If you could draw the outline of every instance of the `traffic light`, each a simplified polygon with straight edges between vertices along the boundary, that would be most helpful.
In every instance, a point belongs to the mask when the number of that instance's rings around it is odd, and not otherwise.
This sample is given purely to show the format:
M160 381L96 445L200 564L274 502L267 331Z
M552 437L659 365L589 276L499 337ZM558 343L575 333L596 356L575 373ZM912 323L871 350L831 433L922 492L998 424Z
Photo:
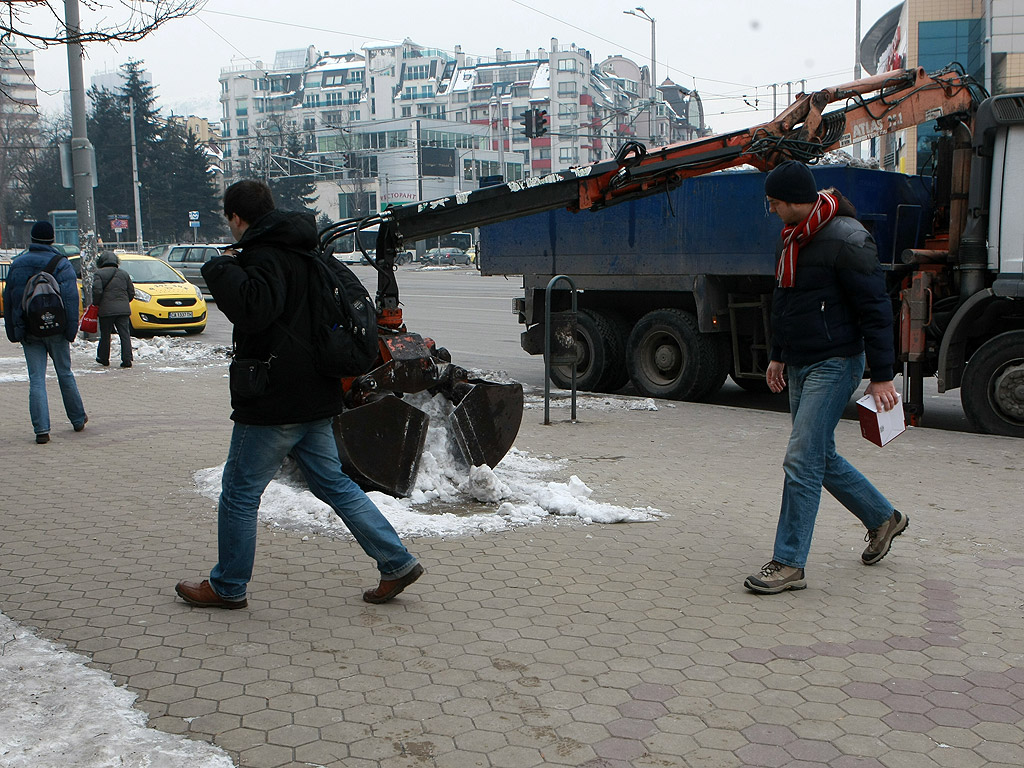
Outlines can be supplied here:
M532 110L533 114L533 129L532 138L538 138L544 135L547 131L548 118L546 110L540 110L536 108Z
M521 115L521 123L523 127L522 133L528 138L533 138L535 134L535 110L527 109Z

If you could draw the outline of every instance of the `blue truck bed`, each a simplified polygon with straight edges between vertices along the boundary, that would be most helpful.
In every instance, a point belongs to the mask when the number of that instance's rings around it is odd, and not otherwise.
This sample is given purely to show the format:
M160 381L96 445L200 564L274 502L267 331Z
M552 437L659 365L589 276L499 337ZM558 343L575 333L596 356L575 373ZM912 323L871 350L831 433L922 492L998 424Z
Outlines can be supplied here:
M755 171L728 171L688 179L671 192L638 199L598 211L574 214L562 209L481 227L479 244L480 269L483 274L592 275L771 275L774 271L774 245L782 223L766 209L763 188L765 174ZM811 168L820 188L835 187L856 205L860 220L874 233L883 265L894 263L904 248L918 246L930 223L930 178L836 165Z

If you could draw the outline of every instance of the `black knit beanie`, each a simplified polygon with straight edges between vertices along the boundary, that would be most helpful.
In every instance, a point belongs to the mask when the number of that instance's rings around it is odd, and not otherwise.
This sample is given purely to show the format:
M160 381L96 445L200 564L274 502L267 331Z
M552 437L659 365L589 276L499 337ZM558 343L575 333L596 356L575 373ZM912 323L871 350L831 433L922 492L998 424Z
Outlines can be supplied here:
M768 174L765 183L765 195L776 200L792 203L815 203L818 198L817 186L813 177L806 165L797 161L789 160L779 165Z

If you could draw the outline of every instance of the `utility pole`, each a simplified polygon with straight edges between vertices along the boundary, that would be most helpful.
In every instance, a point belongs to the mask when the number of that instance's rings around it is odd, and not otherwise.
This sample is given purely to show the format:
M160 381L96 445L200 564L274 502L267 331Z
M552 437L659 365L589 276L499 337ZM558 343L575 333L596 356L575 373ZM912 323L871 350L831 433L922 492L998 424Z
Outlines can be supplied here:
M656 106L658 93L657 89L656 66L656 21L654 17L650 16L641 5L632 10L623 11L624 14L632 15L645 20L651 24L651 40L650 85L651 89L650 96L649 133L652 147L656 140Z
M134 101L133 97L129 97L130 117L130 132L132 159L132 169L136 227L136 231L138 246L140 252L144 249L140 197L140 185L138 173L137 148L136 138L135 117Z
M70 95L72 111L72 134L71 143L73 187L78 222L85 307L92 303L92 277L97 248L96 219L93 192L94 155L92 146L87 137L85 95L82 59L84 54L82 44L78 42L80 34L80 21L78 0L65 0L65 23L68 39L67 47Z
M855 81L860 79L862 70L861 65L860 51L861 37L861 0L856 0L855 7L855 54L854 77ZM853 156L857 159L861 159L861 142L853 144Z

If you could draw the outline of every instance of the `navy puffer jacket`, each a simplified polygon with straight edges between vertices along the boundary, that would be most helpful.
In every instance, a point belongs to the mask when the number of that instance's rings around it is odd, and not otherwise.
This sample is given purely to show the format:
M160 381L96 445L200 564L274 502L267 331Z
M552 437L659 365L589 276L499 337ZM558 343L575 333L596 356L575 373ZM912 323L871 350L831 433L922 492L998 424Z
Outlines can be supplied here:
M867 368L872 381L891 381L894 375L893 307L888 295L874 240L859 222L846 216L837 216L799 250L793 288L775 288L772 311L772 359L792 365L803 366L833 357L849 357L865 352ZM777 258L782 255L781 237L776 249Z

